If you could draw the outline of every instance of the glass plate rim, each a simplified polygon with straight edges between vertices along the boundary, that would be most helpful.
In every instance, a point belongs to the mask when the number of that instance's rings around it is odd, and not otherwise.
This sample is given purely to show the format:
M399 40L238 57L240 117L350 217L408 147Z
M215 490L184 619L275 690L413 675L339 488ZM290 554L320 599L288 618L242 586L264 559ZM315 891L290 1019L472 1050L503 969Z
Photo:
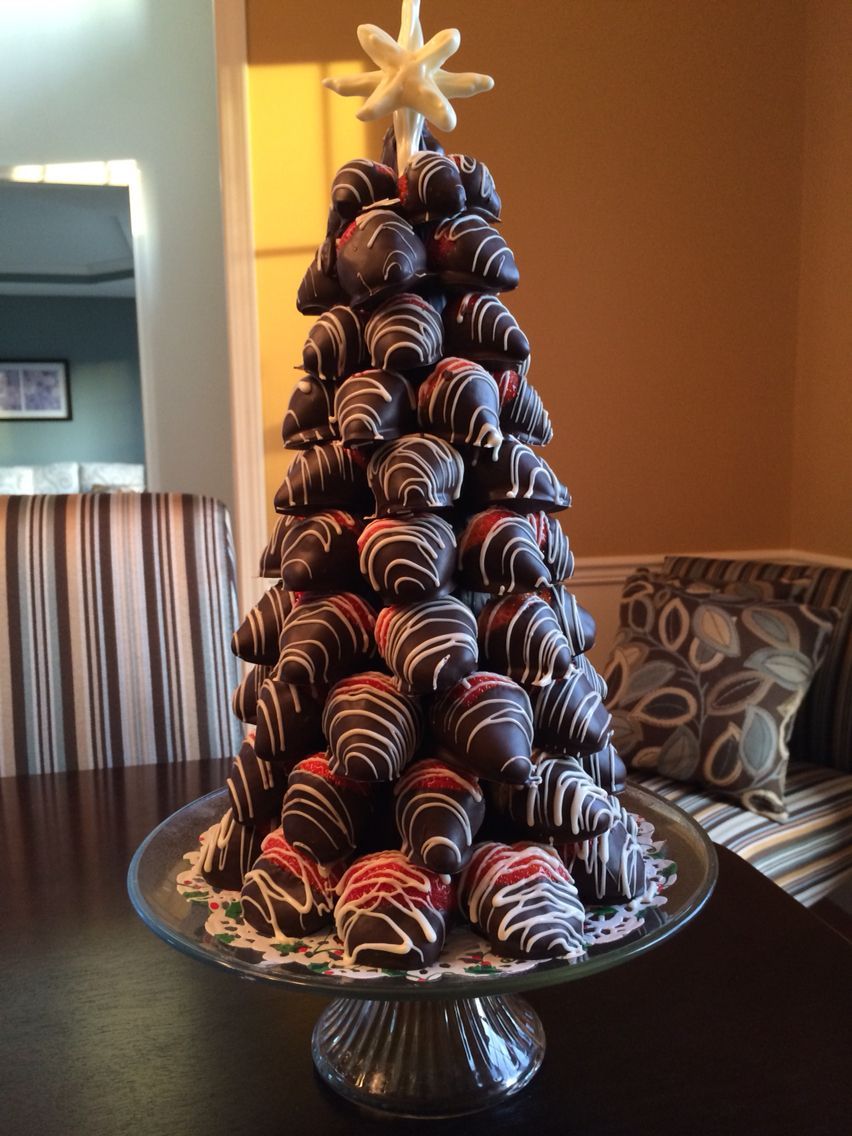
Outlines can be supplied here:
M267 982L322 996L350 997L368 1000L399 1000L425 997L454 1000L500 995L549 986L599 973L638 957L669 939L686 925L703 909L713 892L718 878L718 859L711 838L699 824L679 806L630 781L625 789L629 797L651 802L652 809L671 812L676 820L685 825L699 844L706 859L706 874L677 916L635 939L626 939L624 944L580 961L546 960L522 973L481 975L466 980L450 974L433 981L421 982L395 976L367 979L318 974L303 968L286 969L286 964L272 968L227 955L226 946L215 952L161 922L139 886L139 868L145 855L160 835L187 813L216 798L221 798L224 806L227 789L222 786L187 803L162 820L141 842L130 861L127 874L127 892L136 913L149 930L178 951L206 964L220 967L243 979Z

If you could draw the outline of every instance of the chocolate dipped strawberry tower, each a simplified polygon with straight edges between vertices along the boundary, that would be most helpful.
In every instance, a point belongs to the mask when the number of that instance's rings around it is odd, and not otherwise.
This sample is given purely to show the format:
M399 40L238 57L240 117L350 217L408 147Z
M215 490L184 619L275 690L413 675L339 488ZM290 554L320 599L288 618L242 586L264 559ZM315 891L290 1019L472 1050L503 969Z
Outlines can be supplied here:
M595 638L595 622L570 592L573 557L562 523L571 496L539 450L552 440L551 420L531 380L530 343L505 302L520 280L514 254L501 233L501 200L486 164L472 156L445 152L423 120L450 131L456 118L448 99L489 89L487 76L449 74L440 67L458 45L458 32L442 32L424 45L416 3L406 0L399 42L372 26L359 27L359 39L381 70L325 83L338 93L369 95L358 117L395 116L379 162L357 157L338 170L331 185L327 230L298 290L297 308L311 320L301 354L302 372L283 414L282 437L292 461L274 498L279 520L259 566L270 587L234 634L233 651L250 666L233 698L233 710L251 729L228 779L230 810L207 836L203 873L218 886L242 886L243 916L261 934L295 935L335 924L348 964L423 968L439 959L451 921L465 919L503 956L540 959L561 956L583 946L584 903L628 901L644 883L635 825L614 796L624 787L624 769L611 744L604 683L585 656Z

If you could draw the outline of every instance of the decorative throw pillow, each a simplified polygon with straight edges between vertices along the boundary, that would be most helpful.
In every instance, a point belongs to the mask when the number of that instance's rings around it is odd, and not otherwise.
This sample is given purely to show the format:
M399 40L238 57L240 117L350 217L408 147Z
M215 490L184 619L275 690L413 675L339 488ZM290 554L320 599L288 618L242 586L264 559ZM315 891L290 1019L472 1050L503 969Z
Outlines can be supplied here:
M614 743L628 765L653 769L676 780L695 782L734 798L744 807L776 820L785 820L784 785L788 755L787 743L795 714L821 661L837 614L788 601L747 599L733 593L693 594L644 572L628 579L621 601L619 634L604 673L609 688L608 707L613 715Z
M812 583L809 578L783 579L735 579L716 582L698 578L670 574L663 565L661 569L639 568L629 580L648 580L660 583L691 594L708 596L720 593L754 601L775 600L786 600L803 601Z

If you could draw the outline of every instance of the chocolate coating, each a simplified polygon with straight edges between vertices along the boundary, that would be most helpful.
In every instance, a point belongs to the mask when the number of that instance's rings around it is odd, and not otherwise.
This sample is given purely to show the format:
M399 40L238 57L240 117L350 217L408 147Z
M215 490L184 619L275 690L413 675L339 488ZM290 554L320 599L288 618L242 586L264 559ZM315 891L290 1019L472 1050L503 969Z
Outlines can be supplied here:
M539 779L525 788L508 790L503 797L504 807L518 828L536 839L554 838L575 841L587 840L604 832L614 823L613 802L610 796L575 760L552 756L542 751L535 751L533 757Z
M297 687L274 678L268 678L261 684L257 699L256 726L254 745L258 757L270 762L293 764L302 758L319 750L325 744L321 725L322 711L322 691L308 687Z
M375 613L364 600L351 593L340 593L302 600L293 610L284 623L280 638L280 659L274 677L289 684L313 686L332 682L345 675L364 668L375 651L374 633Z
M315 862L302 855L285 841L280 830L276 830L264 839L261 854L245 877L241 895L242 915L246 922L262 935L273 938L298 937L319 931L331 922L335 899L335 888L342 872L335 867L324 873L320 871Z
M401 374L383 370L368 370L351 376L339 387L335 401L335 419L341 440L345 446L358 447L395 439L417 428L416 393L410 381Z
M370 820L373 806L370 786L332 773L325 755L316 754L299 762L290 773L288 786L284 795L281 817L283 836L290 845L304 855L320 864L334 863L351 855Z
M470 858L474 839L485 817L485 801L477 779L469 774L462 773L436 759L424 759L411 766L394 787L396 824L403 842L401 851L414 862L441 874L453 874L461 870Z
M441 357L443 346L443 323L434 307L419 295L412 293L401 293L384 302L370 317L366 325L364 336L367 351L374 367L386 370L406 371L428 367Z
M502 207L501 200L497 192L491 172L486 165L475 158L460 154L448 155L458 168L467 199L467 211L477 214L492 222L499 221Z
M359 537L360 570L372 589L380 594L385 602L391 604L416 602L444 594L451 589L456 565L456 536L450 525L440 516L432 514L419 514L402 518L383 517L370 522Z
M412 757L422 735L422 716L417 700L401 693L395 680L381 672L371 671L341 679L330 691L323 712L323 729L329 745L329 765L332 771L356 780L381 781L396 779Z
M499 449L503 439L499 423L499 393L493 377L475 363L456 357L447 357L438 364L419 389L417 402L419 422L422 429L447 441L491 449Z
M257 700L260 687L271 671L271 667L263 665L258 665L253 667L245 674L232 693L232 709L235 717L248 724L255 725L257 718Z
M426 275L426 250L411 226L406 220L388 209L375 209L356 218L337 242L337 271L339 282L350 298L350 302L356 306L376 303L393 292L409 291L416 282Z
M444 337L444 349L446 353L477 361L490 370L502 370L506 368L522 369L531 354L529 342L511 313L498 297L479 291L472 291L451 299L443 311Z
M607 742L602 749L592 754L583 754L571 759L579 763L588 775L608 793L612 795L622 792L626 786L626 767L611 742Z
M329 266L328 246L320 245L298 288L296 303L297 310L303 315L318 315L345 299L345 293Z
M519 592L527 592L551 582L551 573L538 542L537 518L544 514L526 516L505 509L493 508L472 516L459 539L459 578L464 585L474 590L490 592L495 595Z
M519 958L550 958L580 951L584 948L583 930L585 912L569 875L554 849L528 844L504 845L491 842L477 845L459 883L459 905L463 913L480 933L485 935L497 955Z
M579 667L583 672L593 687L600 695L602 699L606 700L608 693L608 688L604 679L597 671L585 655L576 655L573 661L575 666Z
M226 783L235 820L241 824L256 824L270 820L278 815L287 781L286 772L280 766L274 765L259 758L250 742L246 740L232 764Z
M249 663L271 666L278 662L279 652L278 641L282 627L293 606L292 598L281 582L269 589L249 612L238 629L234 632L231 642L232 653Z
M590 613L577 603L576 597L560 584L555 584L541 590L540 594L555 612L561 628L569 644L572 655L580 655L592 648L596 640L596 624Z
M507 369L494 374L500 397L500 422L503 430L525 444L543 446L552 441L553 430L550 418L537 391L530 383L515 370Z
M467 676L433 701L430 713L430 726L435 736L446 748L455 763L485 779L504 782L514 785L525 785L535 776L531 756L533 734L532 711L529 696L521 687L506 677L486 672L477 672Z
M391 969L419 969L437 961L444 944L447 918L453 902L453 889L429 869L414 865L402 852L382 851L361 858L348 868L338 886L339 899L335 911L336 930L344 946L344 965L359 964Z
M364 341L362 323L356 312L344 305L336 305L319 317L309 331L302 351L302 365L307 372L320 379L330 382L343 379L360 369L364 361Z
M282 439L285 447L291 449L302 449L316 444L329 442L337 436L333 416L335 385L321 381L312 375L305 375L299 378L291 395L282 424Z
M407 436L383 445L372 457L367 468L367 479L376 501L376 511L379 516L450 508L460 495L464 472L462 458L454 448L443 440L427 434Z
M259 564L258 575L262 578L279 579L281 574L281 546L286 529L297 519L293 514L277 517L273 532L267 545L261 554Z
M348 162L337 171L332 182L331 193L332 208L341 218L350 221L365 209L380 201L397 197L397 185L395 173L388 165L360 158Z
M398 185L400 202L409 220L416 224L436 219L453 217L465 209L467 198L459 168L449 157L431 151L417 151L412 157L399 179Z
M579 667L573 665L566 676L531 694L536 744L551 752L567 754L593 754L603 748L612 731L611 716L604 705L600 694Z
M348 513L337 510L327 510L299 519L286 531L282 545L281 573L283 586L292 591L342 590L351 584L358 562L358 537L363 526L361 522Z
M536 592L493 599L481 612L478 619L479 643L483 658L491 670L509 676L522 685L545 686L569 673L572 663L572 652L553 610Z
M499 232L478 215L473 213L465 213L440 222L432 233L427 250L429 267L439 272L442 284L448 287L465 291L502 292L516 288L519 281L519 274L512 252Z
M298 452L275 496L275 508L279 513L298 512L315 509L342 509L356 514L363 513L369 506L370 499L365 470L365 461L357 452L336 441Z
M465 481L465 494L473 509L481 509L491 505L499 505L525 512L542 510L547 512L558 511L570 506L571 500L567 489L558 480L547 462L522 443L511 437L506 437L495 458L492 454L473 454Z
M201 842L201 853L198 865L199 872L212 887L232 891L240 891L245 875L260 852L262 840L271 829L268 823L255 826L236 823L234 810L230 807L218 822L212 826L203 834Z
M560 581L572 576L574 569L574 557L569 545L568 537L564 532L557 518L544 512L540 512L531 516L539 535L539 544L542 549L545 562L550 569L554 581Z
M405 692L424 694L447 689L475 669L477 662L476 622L470 611L451 595L413 604L383 608L376 621L375 635L379 652Z
M648 873L642 848L638 841L635 819L620 806L616 818L608 831L589 841L561 846L559 850L582 899L588 904L622 904L643 894L646 890Z

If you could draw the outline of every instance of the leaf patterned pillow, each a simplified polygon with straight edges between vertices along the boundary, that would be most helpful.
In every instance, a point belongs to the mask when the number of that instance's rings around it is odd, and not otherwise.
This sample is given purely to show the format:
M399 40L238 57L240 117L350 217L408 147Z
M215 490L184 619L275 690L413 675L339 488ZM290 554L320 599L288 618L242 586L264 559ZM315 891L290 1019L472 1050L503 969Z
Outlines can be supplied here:
M621 599L619 634L603 674L609 687L608 707L613 715L614 745L629 766L653 769L672 779L697 783L733 798L745 808L779 821L786 819L784 792L789 737L795 715L822 658L838 614L783 600L755 600L733 593L696 594L676 587L672 581L640 573L628 580Z

